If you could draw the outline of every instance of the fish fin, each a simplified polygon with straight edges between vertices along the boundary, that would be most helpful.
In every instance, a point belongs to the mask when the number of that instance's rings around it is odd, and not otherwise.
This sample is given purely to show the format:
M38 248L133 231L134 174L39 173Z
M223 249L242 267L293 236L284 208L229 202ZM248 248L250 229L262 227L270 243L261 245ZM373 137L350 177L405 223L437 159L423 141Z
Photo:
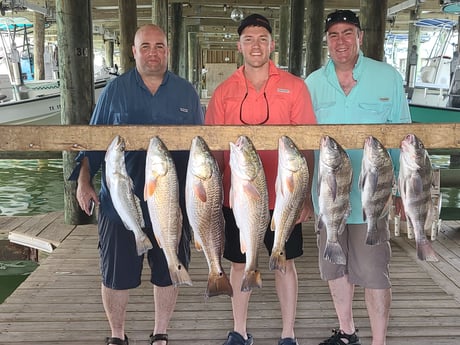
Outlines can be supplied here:
M379 218L383 218L388 216L390 212L390 210L393 204L393 200L391 192L385 205Z
M295 183L294 178L292 174L289 174L289 176L285 177L285 186L286 186L288 191L292 194L294 190L295 187Z
M225 294L231 297L233 296L233 290L230 282L228 277L222 269L221 271L214 273L210 272L208 277L207 290L206 288L205 298L207 299L211 297Z
M171 267L169 268L171 280L174 286L176 287L184 285L192 286L192 281L184 265L180 264L176 267Z
M324 227L324 223L322 218L322 214L319 214L318 216L317 229L319 230L323 228Z
M415 194L420 194L423 190L423 181L421 176L417 174L416 176L415 176L411 179L412 187L414 191Z
M378 181L378 174L374 173L371 173L368 179L368 183L370 184L371 194L374 195L377 189Z
M424 230L425 229L429 227L431 228L431 225L436 218L436 214L434 205L432 201L433 200L430 200L427 214L424 226Z
M254 288L260 288L262 287L262 283L260 271L256 270L252 270L248 271L245 271L244 274L241 287L241 291L244 292L248 292L252 290Z
M247 246L245 241L241 240L240 241L240 249L241 253L245 254L247 250Z
M340 224L339 225L338 230L338 234L341 235L344 231L346 227L346 223L349 215L351 213L345 213Z
M136 237L136 246L137 252L139 256L145 253L149 250L153 248L152 244L149 238L144 233L143 235L139 236Z
M285 251L281 250L273 250L269 261L269 270L273 270L277 269L284 274L286 271L286 258Z
M232 210L233 208L233 191L232 187L230 187L229 194L229 206Z
M330 262L334 264L340 264L345 265L346 263L346 259L342 248L338 242L331 242L327 241L323 257Z
M156 235L154 236L157 243L160 249L161 247L162 249L162 245L161 242L157 236Z
M327 178L327 182L331 192L333 202L334 201L335 201L337 194L337 182L335 176L331 174L328 174Z
M365 209L361 210L363 211L363 219L366 223L367 220L367 218L366 214Z
M317 185L317 195L319 198L321 191L321 176L318 176Z
M197 182L193 185L193 189L195 194L198 198L198 199L204 203L207 201L207 197L206 190L204 187L202 182L200 181L198 182Z
M195 240L194 242L196 250L198 251L202 251L203 248L202 248L201 244L197 241Z
M366 178L366 174L365 174L363 169L362 168L361 174L359 176L358 182L358 186L360 190L363 190Z
M254 199L259 200L261 197L259 192L255 186L251 183L244 183L243 186L243 191L250 197Z
M157 184L157 180L155 179L149 179L146 182L144 189L144 200L146 200L154 194Z
M435 252L433 249L431 244L428 239L425 238L419 241L416 241L416 250L418 259L425 261L435 262L439 261Z
M145 227L145 223L142 210L140 198L137 195L133 194L135 207L136 209L136 219L141 228L143 228Z

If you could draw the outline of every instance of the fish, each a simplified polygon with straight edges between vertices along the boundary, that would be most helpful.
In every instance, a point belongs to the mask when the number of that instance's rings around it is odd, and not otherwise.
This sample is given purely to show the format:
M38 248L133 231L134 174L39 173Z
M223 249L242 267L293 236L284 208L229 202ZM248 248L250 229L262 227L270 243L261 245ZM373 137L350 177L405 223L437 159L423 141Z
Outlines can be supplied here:
M350 196L353 174L351 162L347 153L336 140L329 136L323 136L320 141L317 189L319 210L317 226L318 230L326 228L327 234L327 240L323 256L327 260L335 264L346 264L346 258L342 248L338 240L338 236L344 231L347 219L351 212L351 207Z
M145 225L139 197L134 194L134 189L133 182L126 170L125 159L124 155L126 146L125 139L118 135L113 139L108 148L105 155L105 161L106 167L105 172L106 182L113 205L123 223L126 228L134 233L137 253L139 256L145 253L152 248L152 243L142 229Z
M250 291L254 288L262 288L262 282L261 276L258 266L258 261L259 249L263 241L264 235L269 223L270 219L267 184L265 174L261 160L251 140L246 136L239 136L235 143L230 142L230 158L229 162L231 169L231 185L229 198L230 206L233 211L236 223L239 229L241 252L246 254L246 260L242 283L241 287L241 291L246 292Z
M425 234L425 226L430 223L435 214L434 206L431 195L432 179L432 167L429 155L422 142L415 134L407 134L405 138L401 141L400 160L400 169L398 179L399 190L407 219L414 230L417 258L423 261L430 261L434 262L438 261L436 254Z
M223 204L223 193L222 176L217 163L208 146L204 139L199 136L195 136L192 140L189 159L186 174L186 184L185 191L186 211L194 235L195 247L199 250L204 252L207 262L209 270L207 286L205 294L206 299L210 297L225 294L229 296L233 296L233 290L230 282L222 266L222 260L224 248L225 236L225 221L222 208Z
M158 136L154 136L150 140L147 152L145 171L144 200L146 200L154 234L159 247L163 249L166 258L171 279L174 286L188 285L192 286L192 281L185 266L180 261L178 255L178 247L181 239L183 219L182 213L179 202L179 185L176 168L171 154L164 143Z
M278 162L277 175L275 185L276 196L273 214L271 221L271 230L275 231L273 247L269 262L269 270L279 269L284 274L286 270L286 261L285 244L291 234L294 227L301 213L308 190L309 182L309 172L306 159L289 136L280 136L278 146Z
M393 165L391 157L387 150L378 139L372 136L368 136L365 140L363 152L363 156L358 185L361 191L361 195L363 212L363 218L367 223L368 227L366 241L366 245L377 245L383 243L388 237L388 228L381 222L377 221L381 219L388 218L392 204L392 191L395 181Z

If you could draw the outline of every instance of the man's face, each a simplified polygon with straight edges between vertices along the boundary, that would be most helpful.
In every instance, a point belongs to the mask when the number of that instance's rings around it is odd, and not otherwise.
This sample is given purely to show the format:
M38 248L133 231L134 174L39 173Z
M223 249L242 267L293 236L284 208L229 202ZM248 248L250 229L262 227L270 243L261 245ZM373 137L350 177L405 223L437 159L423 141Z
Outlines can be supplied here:
M362 43L363 32L360 31L355 25L347 23L338 23L331 26L326 34L329 53L335 64L352 64L354 65L358 57L360 47Z
M133 54L136 61L136 66L141 74L142 75L160 75L164 74L167 68L169 50L165 36L161 31L152 27L146 27L137 33L135 39L133 50Z
M269 32L266 28L258 26L248 26L243 31L238 42L238 49L240 53L242 53L245 63L253 67L259 67L267 63L270 58L270 54L274 48L274 42Z

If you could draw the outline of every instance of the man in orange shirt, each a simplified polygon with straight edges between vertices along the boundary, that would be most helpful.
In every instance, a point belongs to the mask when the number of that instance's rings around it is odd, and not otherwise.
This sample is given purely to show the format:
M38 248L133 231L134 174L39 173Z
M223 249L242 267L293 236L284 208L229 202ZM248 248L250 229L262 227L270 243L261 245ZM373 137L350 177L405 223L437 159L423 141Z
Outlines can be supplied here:
M239 36L238 51L243 55L244 64L227 79L216 88L208 105L205 120L206 125L260 125L264 124L279 125L294 125L315 124L316 120L313 110L310 95L303 80L287 72L278 69L270 59L270 55L274 50L275 44L271 35L272 29L268 20L261 15L253 14L243 19L238 29ZM303 212L286 245L287 266L285 274L275 269L276 288L281 307L283 325L279 345L298 345L294 331L298 288L297 274L294 259L303 254L303 246L301 222L311 218L313 211L310 193L307 193ZM232 262L230 276L232 286L237 287L241 286L246 259L240 250L239 231L234 219L232 211L229 207L230 172L229 159L229 152L216 152L216 157L223 172L224 194L224 213L226 221L224 257ZM233 288L232 304L234 323L234 331L230 332L224 345L253 345L253 339L246 329L248 304L251 292L242 292L237 288ZM263 164L267 181L270 211L274 209L275 199L275 182L277 173L278 155L276 150L258 152ZM270 253L273 246L274 232L267 228L264 242ZM312 151L305 152L310 172L313 172L313 158Z

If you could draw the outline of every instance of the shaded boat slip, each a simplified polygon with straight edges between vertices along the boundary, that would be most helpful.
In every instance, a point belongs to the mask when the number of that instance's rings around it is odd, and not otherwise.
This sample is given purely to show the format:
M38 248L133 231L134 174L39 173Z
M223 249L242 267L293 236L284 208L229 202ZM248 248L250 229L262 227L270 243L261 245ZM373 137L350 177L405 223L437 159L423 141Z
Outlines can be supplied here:
M0 307L0 344L5 345L34 344L58 345L70 344L103 345L105 337L110 335L100 296L100 282L97 246L97 230L95 225L82 225L71 229L68 235L57 235L62 241L55 241L57 247L10 297ZM393 297L387 345L417 344L422 345L434 344L443 345L456 343L460 336L460 221L443 222L442 229L433 245L440 259L437 263L420 262L415 259L415 243L404 236L392 239L393 255L391 269L393 288ZM208 271L204 255L192 248L192 264L189 270L194 286L181 288L178 303L170 325L169 333L171 345L190 343L205 345L222 344L233 325L230 298L224 295L204 300ZM338 323L326 282L321 281L318 273L316 241L312 222L304 223L304 256L297 261L299 280L299 294L295 330L301 345L316 345L331 334L331 329L337 327ZM274 287L274 276L268 269L268 254L262 250L259 262L262 276L263 287L254 291L250 301L248 331L254 335L256 345L276 345L281 329L281 321L278 301ZM127 316L126 332L132 344L146 344L153 325L153 298L147 270L145 269L141 286L132 291ZM363 344L370 344L370 326L365 307L363 288L357 288L354 306L355 321ZM14 222L16 217L10 217L7 222L0 222L0 231ZM224 269L229 272L229 263L224 259ZM62 216L54 221L63 224Z

